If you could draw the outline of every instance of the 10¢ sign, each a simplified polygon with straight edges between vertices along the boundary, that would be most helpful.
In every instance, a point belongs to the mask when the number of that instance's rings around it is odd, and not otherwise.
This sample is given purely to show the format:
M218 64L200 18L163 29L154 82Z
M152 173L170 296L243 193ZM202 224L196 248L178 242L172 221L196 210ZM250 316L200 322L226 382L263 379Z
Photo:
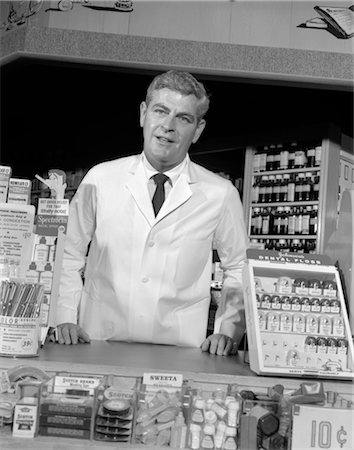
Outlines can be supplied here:
M343 409L328 407L301 405L295 405L293 413L292 444L292 450L318 450L322 449L339 450L354 450L353 432L354 414L354 409Z

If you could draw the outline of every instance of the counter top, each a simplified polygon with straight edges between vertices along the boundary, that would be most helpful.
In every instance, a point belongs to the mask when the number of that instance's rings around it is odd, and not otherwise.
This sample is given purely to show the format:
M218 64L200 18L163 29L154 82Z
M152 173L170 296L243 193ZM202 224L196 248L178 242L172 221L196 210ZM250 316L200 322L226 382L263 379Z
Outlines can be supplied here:
M37 367L49 373L63 371L91 374L109 374L133 377L142 376L144 372L167 372L182 373L185 379L192 379L196 381L224 384L235 383L245 387L256 388L268 387L281 382L288 389L297 388L303 379L284 377L259 376L250 370L249 365L244 362L243 351L234 356L224 356L212 355L197 348L178 347L174 346L102 341L91 341L91 344L63 345L49 342L41 349L38 357L24 358L0 357L0 369L9 369L19 365ZM339 381L325 380L325 389L354 395L353 384L349 381Z
M223 384L236 383L243 389L253 389L264 392L270 386L280 383L287 389L297 389L304 379L257 376L243 360L243 351L235 356L223 356L211 355L196 348L187 348L171 346L101 341L93 341L89 344L67 345L48 343L41 349L38 357L32 358L22 358L0 357L0 369L9 369L18 366L30 366L39 368L50 374L61 371L66 371L72 373L95 374L110 374L131 377L142 376L144 372L182 373L185 379L190 379L205 384L212 384L214 388ZM72 449L77 450L98 449L102 450L116 448L118 444L67 438L62 439L43 436L38 436L34 439L12 438L9 429L5 430L0 429L1 450L8 450L61 450ZM348 398L354 398L353 382L348 381L337 381L325 380L324 385L325 390L332 390ZM135 449L140 450L146 446L120 443L118 448ZM156 450L162 450L166 447L160 449L152 447Z

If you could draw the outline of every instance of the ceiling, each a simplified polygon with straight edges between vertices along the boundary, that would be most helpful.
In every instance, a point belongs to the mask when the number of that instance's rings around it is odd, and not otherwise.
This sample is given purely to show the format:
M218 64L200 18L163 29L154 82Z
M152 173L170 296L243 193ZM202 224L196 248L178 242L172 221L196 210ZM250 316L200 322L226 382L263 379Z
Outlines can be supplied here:
M97 162L140 151L142 142L139 120L139 104L144 99L147 86L156 72L143 70L132 70L22 58L1 66L1 163L12 166L14 176L33 178L36 173L42 173L54 167L70 170L80 167L89 167ZM234 176L242 176L244 152L240 150L211 154L210 151L235 148L239 136L271 130L330 122L337 124L346 135L353 136L353 91L295 85L245 81L233 78L219 78L197 75L211 94L211 106L207 116L207 126L200 140L191 151L197 161L214 169L232 171Z

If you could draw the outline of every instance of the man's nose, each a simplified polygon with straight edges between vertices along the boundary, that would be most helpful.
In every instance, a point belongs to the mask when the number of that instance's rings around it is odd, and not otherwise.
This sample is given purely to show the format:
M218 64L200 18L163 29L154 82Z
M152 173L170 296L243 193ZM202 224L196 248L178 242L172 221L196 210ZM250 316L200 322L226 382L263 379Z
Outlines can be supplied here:
M169 114L165 116L163 122L162 121L162 126L165 131L173 131L175 128L175 121L176 119L174 115L171 115Z

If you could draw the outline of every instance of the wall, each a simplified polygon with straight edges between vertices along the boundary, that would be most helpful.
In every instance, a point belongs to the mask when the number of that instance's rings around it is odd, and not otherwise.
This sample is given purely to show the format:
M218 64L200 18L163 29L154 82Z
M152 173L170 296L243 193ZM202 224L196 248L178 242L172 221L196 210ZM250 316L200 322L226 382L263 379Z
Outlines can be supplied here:
M2 18L8 17L9 5L21 5L22 9L18 15L25 17L17 23L8 23L9 30L5 31L4 20L1 35L1 61L5 62L18 55L37 56L44 58L54 58L112 65L157 69L174 66L205 73L278 80L282 79L310 83L327 83L339 86L352 86L353 73L353 39L339 39L326 29L312 29L299 27L307 20L318 15L313 8L318 2L306 1L163 1L157 2L134 0L132 13L114 10L114 1L80 1L73 2L73 8L69 11L59 11L58 1L42 2L39 11L26 18L23 10L25 2L1 2ZM349 6L350 2L342 1L340 6ZM320 2L330 5L334 2Z

